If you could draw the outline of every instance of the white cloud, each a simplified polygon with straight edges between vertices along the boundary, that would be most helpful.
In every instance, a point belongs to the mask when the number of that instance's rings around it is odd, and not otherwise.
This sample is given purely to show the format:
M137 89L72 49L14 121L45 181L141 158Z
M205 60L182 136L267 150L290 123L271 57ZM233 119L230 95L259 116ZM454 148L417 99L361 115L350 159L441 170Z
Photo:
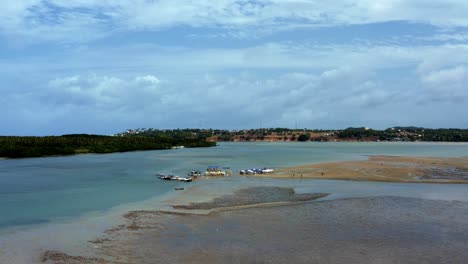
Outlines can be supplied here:
M437 34L433 36L428 37L424 37L422 38L423 40L440 41L447 42L451 41L458 42L464 42L468 41L468 34L466 33L452 33L454 32L447 34Z
M152 75L148 75L144 76L139 76L134 79L138 82L144 83L148 83L156 85L160 83L160 80L156 77Z
M30 127L44 127L55 133L67 133L81 131L96 133L111 133L134 127L156 127L160 128L183 127L196 127L239 128L266 126L294 127L297 119L299 127L326 128L340 128L359 125L381 128L402 123L420 125L446 124L450 126L461 126L461 112L455 109L464 109L466 98L466 89L463 84L467 82L468 70L464 66L442 69L420 75L421 80L418 86L411 86L408 82L392 85L382 80L372 67L363 68L350 66L311 71L303 70L286 70L276 75L263 75L258 71L245 71L234 73L212 72L179 78L150 74L143 74L126 77L115 75L90 74L66 76L52 79L41 89L34 88L5 94L0 108L8 113L0 118L0 122L9 122L9 118L14 120L15 127L31 131ZM457 111L449 119L442 114ZM437 115L427 114L437 108ZM450 107L439 107L449 103Z
M73 105L79 107L92 107L96 110L116 110L126 108L138 107L136 105L144 105L149 102L159 102L164 95L163 92L159 87L159 79L154 75L138 76L129 80L122 79L117 77L90 75L88 76L75 76L52 79L44 90L44 101L58 105Z
M39 40L86 41L105 36L113 32L151 30L157 30L182 25L197 27L221 28L227 31L240 32L245 35L245 29L257 30L262 28L272 30L300 26L327 27L341 25L363 24L393 21L405 21L432 24L438 26L468 26L468 2L455 0L439 1L416 0L412 1L392 0L379 1L363 0L343 0L328 2L316 0L260 0L252 1L230 0L200 0L196 1L182 0L178 1L166 0L149 1L145 0L126 1L88 0L41 0L7 0L2 2L0 13L0 29L4 34L21 36ZM238 35L236 32L228 35Z
M462 64L458 66L431 72L421 77L421 80L431 92L433 96L431 98L434 100L443 100L462 101L468 99L468 68Z

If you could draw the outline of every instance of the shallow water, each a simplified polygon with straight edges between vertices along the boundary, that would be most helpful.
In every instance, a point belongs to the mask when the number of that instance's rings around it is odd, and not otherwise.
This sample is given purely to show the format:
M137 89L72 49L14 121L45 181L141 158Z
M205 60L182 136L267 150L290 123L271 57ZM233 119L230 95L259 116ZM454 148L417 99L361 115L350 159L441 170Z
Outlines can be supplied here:
M333 194L325 199L348 197L390 195L449 200L468 200L468 188L463 185L408 184L378 183L335 181L313 181L260 179L244 177L231 177L220 180L189 183L180 183L156 180L154 173L172 173L183 175L193 169L203 170L209 165L230 166L233 171L253 167L282 167L321 162L366 159L366 155L467 156L468 144L420 143L222 143L216 148L185 149L76 156L11 160L0 160L0 262L7 252L9 260L28 251L34 250L74 248L78 240L85 240L89 237L98 236L106 228L118 221L117 216L126 210L162 206L161 201L169 197L172 202L177 202L177 193L172 190L176 186L200 186L199 193L191 198L201 201L229 192L235 187L263 185L294 187L298 192L327 192ZM17 248L15 253L10 248Z
M466 249L468 230L467 226L468 203L427 200L408 198L381 196L370 198L341 199L330 201L306 203L289 206L269 207L227 211L208 216L174 216L158 219L166 228L162 230L151 230L134 237L131 243L117 243L112 246L119 247L117 252L128 252L128 259L137 259L139 263L154 263L156 258L161 263L416 263L465 263L468 256ZM173 252L176 247L184 250Z
M121 204L145 200L173 189L178 183L156 181L154 173L172 173L183 175L193 169L203 170L209 165L230 166L235 172L242 168L259 167L282 167L317 162L364 159L369 155L382 154L389 155L466 156L468 152L468 144L410 143L222 143L217 148L186 149L108 154L104 155L90 155L12 160L0 160L0 228L45 223L57 219L75 217L87 212L105 210Z

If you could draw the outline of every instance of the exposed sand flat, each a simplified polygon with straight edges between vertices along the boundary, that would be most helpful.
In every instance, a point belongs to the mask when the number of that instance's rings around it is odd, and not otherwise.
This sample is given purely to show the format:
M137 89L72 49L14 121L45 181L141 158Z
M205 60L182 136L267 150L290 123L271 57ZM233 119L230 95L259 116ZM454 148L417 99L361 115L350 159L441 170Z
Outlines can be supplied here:
M174 205L173 209L202 210L207 210L231 207L237 207L248 206L267 203L284 203L305 202L321 198L329 195L325 193L314 193L296 194L292 188L276 187L249 187L251 188L242 189L237 191L232 195L226 195L216 198L209 202L205 202L191 203L187 205Z
M93 257L69 256L60 252L46 252L41 260L45 263L143 263L341 263L464 263L468 257L466 249L468 234L468 203L462 202L437 201L389 196L384 197L356 198L312 202L273 207L269 206L232 210L215 211L205 215L185 213L172 213L153 211L137 211L126 214L127 224L110 229L101 239L91 242L94 246ZM270 197L275 191L270 189L268 195L256 201Z
M353 161L313 164L288 168L283 168L278 170L272 174L258 174L257 177L296 178L306 178L325 179L348 180L374 181L389 182L424 183L468 183L468 158L453 158L419 157L387 156L370 156L367 161Z

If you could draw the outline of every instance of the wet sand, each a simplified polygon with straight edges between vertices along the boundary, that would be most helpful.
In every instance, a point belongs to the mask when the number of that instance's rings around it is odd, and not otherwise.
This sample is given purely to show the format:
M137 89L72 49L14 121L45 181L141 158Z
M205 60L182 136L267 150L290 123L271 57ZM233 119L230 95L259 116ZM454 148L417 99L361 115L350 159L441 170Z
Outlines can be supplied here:
M174 209L204 210L248 206L269 203L304 202L313 200L327 196L329 194L323 193L314 193L296 194L292 188L276 187L252 187L248 188L237 190L233 195L225 195L208 202L195 203L191 203L187 205L173 205Z
M368 181L391 182L420 183L468 183L468 158L452 158L418 157L385 156L369 156L368 160L364 161L352 161L314 164L280 169L271 174L259 174L255 177L294 178L332 179L339 180L351 180Z
M213 208L204 214L195 213L187 209L175 212L147 211L134 211L125 215L127 223L108 230L100 239L90 242L90 256L71 256L61 252L44 252L42 263L311 263L464 263L468 257L468 202L440 201L390 196L366 198L352 198L333 200L310 200L306 202L294 201L295 194L290 192L289 188L267 187L245 189L216 199L211 202L191 203L194 209L200 206ZM239 209L233 198L236 195L240 200L242 195L251 196L246 204L254 207ZM282 198L273 203L267 202L277 195ZM223 205L221 210L216 209L218 205ZM256 197L255 192L264 192Z

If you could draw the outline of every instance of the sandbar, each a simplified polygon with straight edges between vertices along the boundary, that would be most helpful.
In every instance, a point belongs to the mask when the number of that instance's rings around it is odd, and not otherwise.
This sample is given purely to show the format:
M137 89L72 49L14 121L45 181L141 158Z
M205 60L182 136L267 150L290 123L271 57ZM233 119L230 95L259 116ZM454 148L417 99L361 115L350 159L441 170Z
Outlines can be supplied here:
M262 195L252 200L258 206L233 210L213 210L206 214L192 214L190 209L183 212L136 211L126 214L127 223L110 229L99 240L91 241L93 252L88 256L70 256L65 253L49 251L45 252L42 259L43 263L101 264L108 263L304 263L464 263L468 257L466 247L468 240L468 202L441 201L391 196L352 198L332 200L320 200L263 206L261 199L270 197L277 191L282 198L295 197L285 193L286 189L265 187L266 195ZM247 194L253 197L260 189L250 188L234 194L238 196ZM232 201L232 195L219 198L223 201ZM216 205L219 201L213 200L211 204Z
M285 168L281 168L271 174L257 174L256 177L291 178L304 178L323 179L346 180L389 182L420 183L468 183L468 158L464 157L457 158L423 157L387 156L369 156L368 160L360 161L349 161L313 164Z

